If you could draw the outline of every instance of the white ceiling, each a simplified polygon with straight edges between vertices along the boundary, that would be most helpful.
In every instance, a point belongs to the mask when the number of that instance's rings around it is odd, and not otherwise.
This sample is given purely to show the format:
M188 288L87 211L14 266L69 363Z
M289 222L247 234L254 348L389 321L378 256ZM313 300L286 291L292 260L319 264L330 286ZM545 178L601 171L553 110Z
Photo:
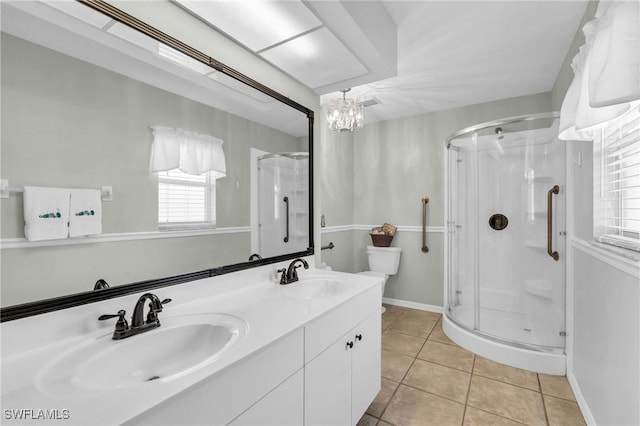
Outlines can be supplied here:
M367 98L373 96L381 100L381 104L366 109L367 121L382 120L514 97L551 91L586 8L587 1L513 1L438 1L416 2L385 1L385 5L398 28L398 76L355 87L350 94Z
M367 122L377 121L512 97L544 92L551 90L586 8L587 0L525 1L516 0L494 1L409 1L269 0L213 1L174 0L183 7L320 94L323 104L339 96L338 89L352 87L349 97L376 98L382 103L367 108Z

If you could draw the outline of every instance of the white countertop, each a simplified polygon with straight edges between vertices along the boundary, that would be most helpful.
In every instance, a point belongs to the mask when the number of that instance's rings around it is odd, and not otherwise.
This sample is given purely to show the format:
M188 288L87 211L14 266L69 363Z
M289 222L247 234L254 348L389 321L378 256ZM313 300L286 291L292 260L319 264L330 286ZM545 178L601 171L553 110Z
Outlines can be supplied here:
M168 297L172 300L159 315L159 320L186 314L215 313L233 315L245 321L248 327L245 335L212 363L183 376L164 382L159 380L147 382L133 387L104 391L80 389L66 394L49 394L38 386L38 375L48 363L81 343L112 333L115 320L98 322L99 314L112 313L125 308L129 319L138 294L8 322L2 324L2 424L25 424L8 418L5 410L32 410L35 417L39 410L58 410L60 417L68 413L68 420L53 420L52 423L85 425L98 424L120 424L138 415L202 380L217 373L283 337L343 303L381 283L381 278L313 269L299 271L300 279L329 278L345 282L344 291L308 300L287 297L286 288L274 282L270 277L274 269L285 264L264 266L255 269L153 290L162 299ZM36 424L47 424L42 419L30 421ZM161 327L148 333L160 331ZM133 336L126 339L137 339Z

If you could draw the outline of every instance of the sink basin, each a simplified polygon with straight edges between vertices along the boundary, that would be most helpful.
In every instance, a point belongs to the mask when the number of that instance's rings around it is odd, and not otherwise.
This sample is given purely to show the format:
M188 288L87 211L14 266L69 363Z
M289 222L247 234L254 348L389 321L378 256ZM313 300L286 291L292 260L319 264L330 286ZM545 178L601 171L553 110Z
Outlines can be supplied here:
M281 292L284 297L296 299L307 300L338 295L346 289L346 284L340 281L333 279L315 278L313 279L306 279L293 283L281 286Z
M160 318L161 326L151 331L120 340L112 340L110 332L73 347L46 365L36 379L38 387L46 393L58 394L76 391L102 391L126 388L152 383L169 381L190 373L215 361L222 353L235 344L247 333L247 323L235 316L219 314L198 314Z

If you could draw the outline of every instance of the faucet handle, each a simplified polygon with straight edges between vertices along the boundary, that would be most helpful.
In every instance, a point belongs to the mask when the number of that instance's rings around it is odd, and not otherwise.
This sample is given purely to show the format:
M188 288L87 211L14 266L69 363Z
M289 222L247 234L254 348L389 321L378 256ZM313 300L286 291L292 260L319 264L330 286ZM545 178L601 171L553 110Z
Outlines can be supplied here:
M125 318L126 312L125 310L119 310L117 314L105 314L98 317L100 321L118 317L118 319L115 325L115 331L124 331L128 329L128 323Z
M287 269L285 268L281 268L283 269L277 269L276 272L276 276L278 272L279 273L282 273L280 280L280 284L282 285L287 284L287 279L286 274L287 276Z
M159 301L159 305L154 308L154 304L152 303L149 304L149 311L147 315L147 323L157 322L158 320L157 313L162 311L164 303L165 304L169 303L173 300L169 298Z

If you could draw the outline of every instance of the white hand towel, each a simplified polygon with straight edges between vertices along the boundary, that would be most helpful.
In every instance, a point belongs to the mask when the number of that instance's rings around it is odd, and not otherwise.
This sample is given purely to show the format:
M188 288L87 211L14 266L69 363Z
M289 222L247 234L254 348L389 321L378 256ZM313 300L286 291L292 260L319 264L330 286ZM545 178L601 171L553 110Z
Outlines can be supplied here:
M70 203L69 226L69 237L76 237L100 234L102 233L102 208L101 191L97 189L71 189Z
M26 238L30 241L35 241L67 238L68 233L70 190L61 188L32 187L26 186L24 190L23 198L25 226L24 230Z

